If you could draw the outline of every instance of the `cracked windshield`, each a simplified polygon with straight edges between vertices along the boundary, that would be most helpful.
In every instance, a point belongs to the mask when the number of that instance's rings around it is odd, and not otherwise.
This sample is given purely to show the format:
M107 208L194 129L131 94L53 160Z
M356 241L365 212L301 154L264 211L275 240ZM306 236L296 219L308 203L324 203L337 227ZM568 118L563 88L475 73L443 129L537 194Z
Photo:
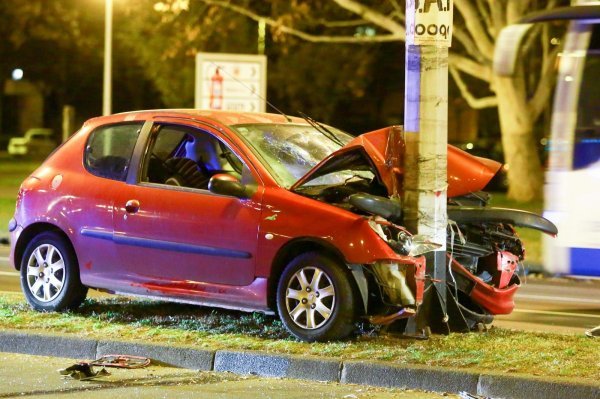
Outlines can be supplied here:
M353 137L339 130L330 127L317 129L311 126L299 125L250 124L252 125L238 125L233 127L250 145L252 149L258 156L260 160L270 171L279 184L287 188L291 186L324 158L341 148L340 142L344 145L350 142ZM313 181L311 185L324 184L341 184L354 176L357 172L343 171L329 174Z

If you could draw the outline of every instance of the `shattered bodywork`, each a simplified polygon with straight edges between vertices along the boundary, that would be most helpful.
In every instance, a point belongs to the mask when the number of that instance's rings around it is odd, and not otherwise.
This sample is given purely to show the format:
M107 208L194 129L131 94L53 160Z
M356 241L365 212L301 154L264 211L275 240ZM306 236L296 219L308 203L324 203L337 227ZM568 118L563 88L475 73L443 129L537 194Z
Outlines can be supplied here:
M448 217L450 222L448 230L448 265L451 269L449 288L469 320L491 322L490 315L511 313L514 307L513 296L520 284L517 272L525 253L521 242L513 226L532 228L551 235L557 235L556 227L546 219L532 213L519 210L487 207L489 195L481 192L503 166L495 161L471 155L449 144L448 149ZM399 127L391 127L361 135L324 159L295 184L291 189L304 195L333 204L360 214L371 215L379 235L398 253L408 254L409 233L397 224L402 224L402 189L404 144ZM395 305L404 306L419 302L411 301L405 283L407 271L377 263L372 269L382 289ZM339 187L310 186L310 182L339 170L370 171L376 177L369 187L353 187L349 184ZM386 234L381 226L386 226Z

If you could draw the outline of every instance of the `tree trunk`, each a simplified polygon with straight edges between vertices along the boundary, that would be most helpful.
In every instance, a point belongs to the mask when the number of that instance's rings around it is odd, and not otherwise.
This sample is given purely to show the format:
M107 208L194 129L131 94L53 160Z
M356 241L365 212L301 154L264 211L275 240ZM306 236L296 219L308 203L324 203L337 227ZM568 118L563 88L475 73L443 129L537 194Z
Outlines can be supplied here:
M508 180L509 186L508 197L521 202L526 202L542 198L543 188L543 172L537 149L537 145L533 132L534 121L529 111L524 94L519 92L515 87L515 79L507 78L495 78L495 89L498 99L498 107L502 136L502 142L505 162L508 166Z

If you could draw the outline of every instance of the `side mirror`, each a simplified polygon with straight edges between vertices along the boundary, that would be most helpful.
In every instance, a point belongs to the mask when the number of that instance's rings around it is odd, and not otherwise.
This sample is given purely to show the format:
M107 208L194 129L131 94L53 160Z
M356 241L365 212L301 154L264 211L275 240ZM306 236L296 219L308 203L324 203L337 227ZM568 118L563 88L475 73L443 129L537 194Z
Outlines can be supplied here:
M232 196L242 199L243 198L249 198L248 194L246 191L246 187L236 178L228 174L220 173L222 174L217 174L211 177L209 181L208 186L209 191L216 194Z

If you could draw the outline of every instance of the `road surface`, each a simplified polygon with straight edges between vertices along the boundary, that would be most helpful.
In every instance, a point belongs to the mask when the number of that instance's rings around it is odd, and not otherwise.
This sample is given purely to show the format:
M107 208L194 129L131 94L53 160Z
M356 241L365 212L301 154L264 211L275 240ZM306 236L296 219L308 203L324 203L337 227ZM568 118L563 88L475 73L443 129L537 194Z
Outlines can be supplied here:
M516 294L516 308L512 314L505 316L497 316L494 325L499 327L519 329L520 330L579 334L590 328L600 325L600 280L580 280L561 278L528 278ZM19 278L18 273L8 265L8 247L0 245L0 291L20 291ZM94 296L104 295L92 290L89 295Z

